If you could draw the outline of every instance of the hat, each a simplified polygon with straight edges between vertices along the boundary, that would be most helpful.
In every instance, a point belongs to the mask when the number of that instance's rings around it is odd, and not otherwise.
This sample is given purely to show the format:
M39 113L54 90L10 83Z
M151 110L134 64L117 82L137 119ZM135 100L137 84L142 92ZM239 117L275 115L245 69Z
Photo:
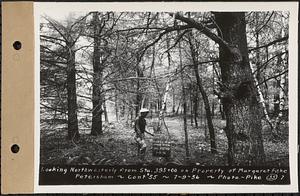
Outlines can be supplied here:
M141 108L140 113L145 113L150 111L146 108Z

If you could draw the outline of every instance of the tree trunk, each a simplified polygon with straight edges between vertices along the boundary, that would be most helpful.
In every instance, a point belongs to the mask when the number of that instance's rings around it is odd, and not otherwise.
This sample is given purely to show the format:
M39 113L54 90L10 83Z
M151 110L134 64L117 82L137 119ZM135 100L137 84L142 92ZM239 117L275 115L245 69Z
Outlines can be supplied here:
M183 121L184 121L183 125L185 137L185 141L186 159L188 163L190 161L189 144L188 138L187 125L187 107L186 94L185 89L184 78L183 71L181 71L181 82L182 89L183 107ZM181 48L181 44L180 42L178 43L179 49L179 58L180 60L179 67L180 65L179 69L182 70L183 65L182 64L182 55Z
M175 115L178 115L179 114L179 110L182 103L182 97L181 97L178 103L177 109L176 110Z
M119 119L119 110L118 99L118 95L116 91L115 94L115 110L116 120L118 123Z
M198 95L198 91L196 87L194 95L193 97L195 98L193 99L194 105L193 109L194 107L194 120L196 128L198 128L198 99L199 101Z
M230 50L223 45L220 45L219 54L222 79L221 91L224 110L226 118L226 127L225 129L228 140L228 161L229 165L261 165L264 163L265 157L263 146L260 105L256 95L256 90L249 63L246 35L246 30L245 13L241 12L224 12L226 13L218 12L215 15L217 24L219 28L219 35L228 43Z
M266 120L269 125L272 132L273 132L273 126L267 110L264 97L261 89L259 85L261 82L261 71L260 67L261 65L260 50L258 49L255 54L256 54L255 60L257 72L256 74L256 78L254 75L253 77L256 87L258 98L261 104L262 110ZM259 30L257 29L259 25L258 26L259 15L258 11L256 14L255 12L256 22L255 39L256 43L256 47L259 47ZM254 74L254 69L251 63L250 64L250 68L252 73Z
M139 64L140 62L139 57L137 57L138 61L137 59L136 72L137 80L136 95L136 99L135 106L136 104L135 111L136 117L139 116L139 110L141 109L141 105L142 97L140 90L140 79L138 78L143 77L143 72L140 67Z
M100 61L101 56L100 53L100 31L101 31L100 27L100 23L99 19L98 12L94 12L93 15L94 38L94 42L93 61L93 73L94 71L93 80L93 87L92 102L93 106L92 115L92 122L91 135L98 135L103 133L102 126L102 115L103 111L102 107L103 103L102 94L102 75L103 68Z
M263 83L265 84L264 92L265 98L265 104L267 111L270 117L270 108L269 97L268 86L267 82ZM266 47L266 58L265 62L268 62L269 60L269 54L268 47ZM264 80L266 79L264 75Z
M215 66L213 62L213 64L212 67L213 65L212 71L213 69L212 74L212 83L213 93L215 90L215 74L214 70L215 70L214 66ZM211 101L212 105L211 103L212 107L211 105L212 108L211 111L212 119L215 115L215 101L213 97Z
M192 84L190 84L190 94L189 92L190 96L190 116L191 114L190 118L191 126L193 126L193 120L194 120L193 116L194 112L193 105L193 98L192 91L193 93Z
M203 87L202 81L199 74L198 64L197 55L194 47L192 42L192 38L193 36L191 32L189 35L189 40L191 52L193 63L193 67L197 82L197 85L202 97L204 104L206 115L207 123L210 136L211 150L212 153L216 153L217 152L216 149L215 134L213 125L212 120L212 115L210 110L210 106L209 102L208 97Z
M221 101L220 101L219 105L219 109L221 117L222 120L226 120L225 114L223 109L223 105Z
M280 123L282 119L284 106L285 99L284 98L284 93L286 78L286 74L284 74L280 76L279 89L279 111L278 115L275 120L274 131L275 129L275 134L277 134L278 136L280 129ZM282 55L284 56L279 55L278 58L278 65L280 66L277 66L280 71L280 72L284 70L285 64L284 58L286 54ZM283 28L281 30L281 36L283 37L285 36L285 32ZM283 19L281 19L282 21L283 23ZM285 50L287 50L286 47ZM283 50L282 52L284 52ZM287 63L288 65L288 62Z
M207 125L207 121L204 120L204 117L203 119L204 125L204 129L205 141L208 142L209 137L208 136ZM204 111L204 115L206 119L206 112L204 109L203 113ZM202 109L203 107L204 103L203 105L202 103Z
M104 112L105 122L109 122L108 118L108 114L106 105L106 101L104 99L103 104Z
M277 105L278 109L278 114L275 120L274 126L275 136L279 134L279 129L280 123L282 119L283 114L284 102L285 101L284 98L285 79L285 75L287 74L284 74L280 76L280 81L279 79L278 86L279 94L277 96L278 101ZM283 66L284 61L283 61L281 56L279 54L278 59L279 74L284 68L284 64Z
M173 102L172 106L172 110L173 116L175 113L176 100L174 99L176 99L175 94L175 90L173 86L172 91L172 104Z
M75 53L73 49L72 44L74 43L70 42L66 44L71 46L67 47L70 48L69 51L69 57L67 63L67 87L68 115L68 134L67 139L75 141L79 139L78 121L77 116L77 105L76 84L76 70L75 65L76 67L75 60Z
M212 119L209 102L208 97L203 87L201 79L199 75L198 65L194 63L194 69L196 76L198 86L200 93L201 93L204 105L205 112L206 116L207 124L209 132L210 138L211 147L211 151L212 153L216 153L217 152L216 149L217 149L215 139L215 133L212 121Z

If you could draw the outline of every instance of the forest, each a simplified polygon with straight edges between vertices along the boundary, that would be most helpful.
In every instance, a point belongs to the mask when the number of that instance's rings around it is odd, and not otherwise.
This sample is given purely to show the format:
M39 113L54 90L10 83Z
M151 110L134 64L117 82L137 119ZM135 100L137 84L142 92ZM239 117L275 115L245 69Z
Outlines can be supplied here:
M136 165L141 163L147 165L204 165L289 166L288 83L288 64L289 12L272 11L258 12L69 12L63 17L51 17L46 13L41 16L39 29L40 49L40 164ZM145 160L141 162L135 137L134 122L138 116L141 108L147 108L149 112L146 118L148 131L145 135L147 146ZM152 147L158 143L166 145L157 150L169 152L168 156L156 156Z

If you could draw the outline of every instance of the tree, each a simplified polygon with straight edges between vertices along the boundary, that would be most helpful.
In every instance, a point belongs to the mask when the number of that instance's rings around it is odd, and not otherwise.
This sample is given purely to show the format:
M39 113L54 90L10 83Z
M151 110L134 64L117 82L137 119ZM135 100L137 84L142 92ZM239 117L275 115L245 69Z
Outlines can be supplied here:
M103 27L99 20L99 15L98 11L93 13L93 18L92 22L93 28L94 48L93 53L93 83L92 88L93 86L92 101L93 106L92 113L92 123L91 134L94 135L102 134L102 119L103 107L102 109L103 103L103 97L102 92L103 86L102 82L103 78L103 66L100 61L101 56L100 52L101 42L100 35L101 37L101 32Z
M216 150L215 133L212 121L212 115L211 111L208 97L203 87L202 81L199 75L199 71L198 66L199 64L197 56L199 55L196 51L192 42L192 39L193 35L191 31L188 36L189 44L190 46L190 50L192 58L193 63L192 64L196 78L198 88L201 94L203 101L206 114L208 128L210 136L211 146L211 151L212 153L216 153L217 152Z
M248 57L248 52L246 36L246 30L245 13L215 13L216 21L220 29L218 33L223 37L224 41L228 42L227 46L220 45L219 55L222 78L222 83L221 90L224 95L222 97L224 105L224 110L227 122L225 130L228 138L229 146L228 158L230 165L240 164L253 165L262 165L265 159L263 146L262 135L261 119L259 103L257 99L256 92L255 83L253 79Z
M78 124L77 113L77 105L76 84L76 72L75 65L76 67L75 60L74 41L71 36L69 36L67 41L66 42L66 48L69 50L67 64L67 84L68 104L68 139L71 140L78 140L79 138Z
M188 162L190 157L189 147L187 125L187 109L186 92L185 88L183 71L181 71L181 84L183 100L183 117L184 125L183 123L185 138L185 142L186 158ZM179 61L180 59L179 66L180 70L182 70L183 67L181 47L181 43L180 41L178 46L179 48Z
M214 41L219 44L219 57L221 70L222 84L220 84L220 95L224 108L226 119L226 126L225 130L228 140L228 161L229 165L262 165L265 159L264 149L263 148L261 118L259 104L256 94L256 90L249 63L246 35L246 28L245 13L241 12L225 12L227 13L218 12L214 13L214 14L219 36L213 33L201 23L189 18L187 18L177 13L175 18L184 22L203 32L204 34Z
M56 34L51 36L41 35L41 38L45 39L49 42L58 45L61 51L55 54L59 56L65 56L64 61L59 63L66 65L66 71L67 79L66 77L67 99L67 104L68 126L68 132L67 139L75 141L79 139L79 135L77 113L77 105L76 82L76 68L75 55L76 51L75 45L81 35L83 27L82 28L81 22L87 17L85 16L75 21L70 18L66 21L66 26L54 20L49 18L45 18L49 24L49 28L53 29ZM51 51L51 48L46 49Z
M279 102L285 99L285 97L279 98L279 91L286 89L284 85L280 86L281 80L281 75L285 81L285 74L288 70L287 64L283 63L287 60L285 55L288 51L285 42L288 37L287 31L288 27L287 23L288 13L272 11L273 12L257 12L251 13L246 17L249 22L247 32L250 45L255 46L249 50L250 52L249 57L250 59L252 72L255 80L259 98L264 116L264 119L268 124L271 130L273 137L278 138L279 134L279 130L277 125L279 113ZM269 105L273 106L273 115L268 115L272 109ZM270 104L270 100L274 96L269 95L275 95L272 104ZM276 118L275 123L270 117ZM272 80L277 80L277 82L272 82Z

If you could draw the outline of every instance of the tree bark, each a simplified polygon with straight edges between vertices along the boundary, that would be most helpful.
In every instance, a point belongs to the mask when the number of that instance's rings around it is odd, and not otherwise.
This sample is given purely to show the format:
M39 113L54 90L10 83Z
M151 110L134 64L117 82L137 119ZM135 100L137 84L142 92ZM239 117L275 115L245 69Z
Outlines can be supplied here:
M106 105L106 101L104 99L103 104L104 112L105 122L109 122L107 109Z
M93 87L92 102L93 106L92 115L92 122L91 135L98 135L103 134L102 125L102 115L103 111L102 107L103 103L102 94L102 84L103 66L101 65L100 58L101 58L100 51L100 46L101 42L100 37L101 30L100 28L99 13L97 12L93 12L94 42L93 63L93 73L94 71L93 80Z
M219 12L215 13L216 22L219 27L219 34L229 45L229 49L220 44L219 54L222 79L221 91L226 119L226 127L225 129L228 140L228 161L229 165L262 165L265 160L265 156L263 147L261 119L260 105L256 95L256 90L249 63L246 35L246 30L245 13L241 12L228 12L224 13Z
M221 101L220 101L219 105L219 109L221 117L222 120L226 120L226 119L223 109L223 105Z
M261 82L261 68L260 70L261 62L260 53L260 49L257 49L255 52L256 57L255 58L255 62L257 70L256 76L255 78L255 74L253 77L256 87L259 101L260 101L262 109L264 115L266 120L270 127L272 132L273 132L273 126L267 110L264 97L261 89L259 85ZM258 30L259 23L258 25L259 16L259 12L255 13L256 24L255 35L256 48L259 48L259 35L260 27ZM252 64L250 62L250 68L252 73L254 74L254 71Z
M215 133L212 121L212 115L210 110L210 106L209 102L208 97L203 87L202 81L200 77L199 72L197 56L196 52L191 39L192 39L193 36L191 32L189 35L189 40L191 52L193 63L193 67L197 82L197 85L202 97L206 114L207 123L209 131L211 147L211 151L212 153L216 153L217 152L216 150Z
M176 115L180 114L179 113L179 110L182 103L181 104L182 99L182 97L179 101L175 114Z
M284 93L286 77L286 74L284 74L280 76L280 82L278 82L279 88L279 103L278 108L279 106L279 111L278 115L275 120L274 126L275 134L277 134L278 136L280 129L280 123L282 119L284 106L285 99L284 98ZM277 62L279 66L277 66L279 71L281 72L284 68L285 63L284 58L286 54L282 55L284 56L279 55L278 58L278 62ZM285 36L285 32L283 28L281 30L281 36L283 37ZM282 21L283 23L283 19L281 19ZM287 50L286 47L285 50ZM283 51L282 51L283 53L285 52ZM288 62L287 63L288 65Z
M140 61L141 60L137 60L136 69L137 84L136 89L136 100L135 105L136 105L135 109L135 113L136 117L139 116L139 111L141 107L142 96L140 90L140 79L138 78L143 77L144 77L143 72L140 67L139 65ZM139 57L136 58L139 59Z
M215 64L213 62L212 68L213 66L212 71L213 69L212 74L212 83L213 93L215 90L215 70L214 72L215 68ZM211 108L212 107L211 111L212 119L215 115L215 102L214 98L210 101L212 102L211 106L212 104Z
M193 106L194 110L194 120L196 128L198 128L198 102L199 98L198 96L198 92L197 88L193 90L195 90L195 92L193 96L194 108Z
M261 89L259 85L259 83L255 77L256 76L253 76L257 90L258 97L260 101L264 115L266 120L270 127L272 132L273 132L273 126L267 110L264 97L263 96ZM250 65L250 67L253 74L254 70L251 64Z
M190 118L191 126L193 126L193 120L194 120L193 116L194 112L193 103L193 97L192 93L193 91L193 87L191 86L193 86L190 82L190 91L189 89L190 93L189 92L190 96Z
M118 94L119 93L115 92L115 113L117 123L119 120L119 109L118 98Z
M278 136L280 129L280 123L282 119L283 114L284 102L285 101L284 98L285 78L285 75L287 74L282 74L284 75L281 75L277 85L278 85L279 93L277 96L278 101L277 102L278 106L277 104L278 110L278 114L275 120L274 125L274 132L275 130L274 136ZM281 72L284 66L283 64L284 62L281 56L279 54L278 58L278 62L279 72Z
M174 116L175 114L175 110L176 102L175 98L176 100L175 94L175 90L173 86L172 91L172 104L173 102L172 107L172 112Z
M69 48L69 54L67 64L67 91L68 111L68 134L67 139L75 141L79 139L78 121L77 116L77 103L76 86L76 82L75 53L73 49L72 45L74 45L72 41L68 42L67 43L67 48Z
M204 125L203 124L203 114L204 116L203 109L203 103L202 101L201 103L199 99L200 106L200 126Z
M188 163L190 160L189 144L187 128L187 107L186 94L185 89L184 78L183 71L181 71L181 81L182 91L183 109L183 121L184 121L183 125L185 137L185 141L186 159ZM183 65L182 64L182 58L181 45L180 40L178 44L179 48L179 61L180 59L179 67L180 65L179 69L182 70Z

